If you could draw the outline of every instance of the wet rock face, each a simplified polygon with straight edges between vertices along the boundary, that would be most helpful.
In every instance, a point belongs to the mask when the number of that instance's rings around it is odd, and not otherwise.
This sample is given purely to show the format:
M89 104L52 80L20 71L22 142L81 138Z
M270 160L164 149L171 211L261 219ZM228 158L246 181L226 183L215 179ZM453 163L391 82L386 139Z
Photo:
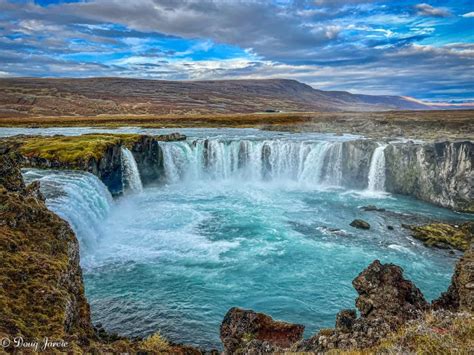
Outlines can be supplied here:
M338 313L336 317L336 329L337 329L343 332L349 332L354 324L357 317L356 311L352 309L348 309L350 310L343 310Z
M366 180L369 173L370 165L372 154L377 145L376 141L366 140L357 140L355 141L350 141L342 143L342 184L348 188L363 189L367 188L368 181Z
M148 136L142 136L133 146L131 150L137 164L138 169L140 173L141 180L144 185L159 181L162 176L164 176L163 167L163 154L158 142L155 138ZM170 137L166 136L165 140L171 140L174 136L176 140L181 139L179 135L175 137L173 133Z
M474 312L474 250L472 246L457 263L451 284L446 292L441 295L442 296L433 302L433 307L436 309L442 308L454 311L465 311Z
M410 281L403 278L403 270L398 266L391 264L382 264L377 260L355 278L352 283L359 295L356 301L356 305L359 310L362 317L368 319L382 319L394 328L410 319L416 318L420 312L428 308L428 304L420 290Z
M462 142L445 142L421 144L391 144L385 149L386 167L386 189L390 192L408 195L445 207L468 212L474 212L474 198L472 190L474 143L468 141Z
M244 353L251 351L259 352L274 351L279 348L283 349L287 348L303 338L304 326L285 322L275 321L269 316L249 310L245 310L238 308L231 308L227 313L220 327L220 337L227 354Z

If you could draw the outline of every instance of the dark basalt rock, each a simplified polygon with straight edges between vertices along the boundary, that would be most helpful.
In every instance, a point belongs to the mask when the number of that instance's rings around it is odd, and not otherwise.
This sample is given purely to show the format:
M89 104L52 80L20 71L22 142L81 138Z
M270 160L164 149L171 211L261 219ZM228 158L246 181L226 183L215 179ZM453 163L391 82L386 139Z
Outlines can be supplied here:
M394 328L405 322L418 316L419 312L428 308L428 304L420 290L410 281L403 278L403 269L393 264L382 264L376 259L372 264L355 278L352 283L359 295L356 301L356 305L360 312L362 317L368 319L382 319Z
M355 219L350 223L350 227L351 226L355 228L364 229L370 229L370 224L367 222L363 220L359 219Z
M229 354L240 353L248 353L252 351L257 353L264 352L273 352L279 349L283 349L288 348L302 339L304 329L304 325L293 324L274 320L269 316L249 310L245 310L233 307L229 310L225 316L220 328L220 337L225 349L225 353Z

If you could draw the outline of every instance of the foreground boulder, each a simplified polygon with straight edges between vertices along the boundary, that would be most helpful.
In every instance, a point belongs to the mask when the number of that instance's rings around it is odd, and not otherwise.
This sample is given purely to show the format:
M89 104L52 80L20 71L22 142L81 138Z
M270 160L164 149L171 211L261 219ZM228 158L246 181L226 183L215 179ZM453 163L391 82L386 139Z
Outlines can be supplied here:
M275 321L269 316L249 310L245 310L238 308L231 308L225 316L220 328L220 337L227 354L255 352L257 353L266 352L271 352L288 348L298 341L302 339L304 329L304 325Z
M387 322L391 326L395 327L405 322L418 316L419 312L428 308L428 304L420 290L410 281L403 278L403 269L396 265L392 264L382 264L376 259L369 267L359 274L357 278L353 280L353 285L359 295L356 301L356 305L359 310L362 317L368 319L375 319L380 318Z

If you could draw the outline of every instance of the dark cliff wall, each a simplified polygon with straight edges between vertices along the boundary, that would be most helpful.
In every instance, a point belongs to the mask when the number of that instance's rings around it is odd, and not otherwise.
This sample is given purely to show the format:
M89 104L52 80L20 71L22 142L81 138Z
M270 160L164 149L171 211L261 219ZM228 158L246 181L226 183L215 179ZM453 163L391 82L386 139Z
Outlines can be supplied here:
M134 157L135 158L142 182L145 185L152 183L155 183L161 180L163 176L163 154L161 149L157 140L151 137L143 136L133 146L131 150Z
M370 165L373 152L378 145L375 141L365 140L358 140L356 141L344 142L342 146L342 185L350 188L359 189L363 189L367 188L368 182L367 178L369 173Z
M391 144L385 149L386 165L386 188L389 192L409 195L437 205L467 212L474 213L473 187L473 160L474 144L468 140L463 142L448 142L419 144Z

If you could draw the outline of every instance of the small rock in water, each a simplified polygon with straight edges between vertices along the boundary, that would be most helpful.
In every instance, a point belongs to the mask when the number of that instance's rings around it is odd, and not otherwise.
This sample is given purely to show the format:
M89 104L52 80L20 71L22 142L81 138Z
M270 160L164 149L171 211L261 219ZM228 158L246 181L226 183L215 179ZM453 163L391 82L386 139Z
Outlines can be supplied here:
M370 229L370 224L367 222L363 220L359 219L354 219L350 224L350 226L361 229Z
M394 230L394 227L390 225L389 226L388 224L387 229L392 230Z
M367 211L373 211L382 212L386 211L385 208L378 208L377 206L373 205L369 205L361 207L362 210Z

